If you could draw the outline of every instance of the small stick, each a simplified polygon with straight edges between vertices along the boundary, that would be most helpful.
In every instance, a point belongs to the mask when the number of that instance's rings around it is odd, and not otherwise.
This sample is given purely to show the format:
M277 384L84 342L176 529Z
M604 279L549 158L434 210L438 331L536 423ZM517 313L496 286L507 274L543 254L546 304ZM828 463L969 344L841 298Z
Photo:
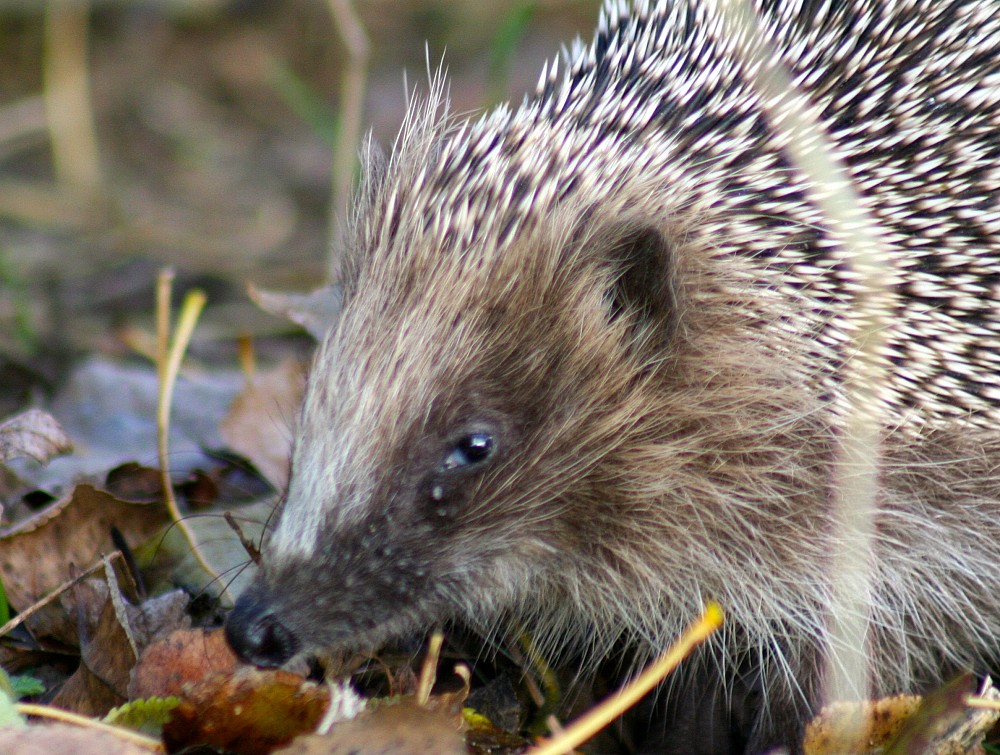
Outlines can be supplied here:
M116 736L157 753L165 753L165 748L162 742L134 731L115 726L68 711L61 709L43 705L27 703L16 703L15 708L19 714L46 718L110 733Z
M231 512L227 511L222 514L229 526L234 530L253 563L259 565L261 561L261 554L259 549L252 540L246 537L239 524Z
M992 699L979 696L968 696L965 701L966 706L973 708L996 711L1000 710L1000 699Z
M431 691L436 680L436 668L438 663L443 642L443 633L439 630L435 630L431 636L429 642L428 652L422 665L417 691L417 703L424 707L429 699Z
M219 576L206 560L202 553L197 537L179 510L170 477L168 446L169 436L170 411L173 393L182 360L198 318L206 302L206 295L200 291L191 291L184 300L173 335L170 340L170 300L173 271L162 271L158 278L156 294L157 334L157 366L160 383L157 410L157 446L164 501L170 516L191 546L193 555L199 564L214 581ZM220 582L223 594L227 593L227 587Z
M723 619L722 609L716 603L710 603L700 618L687 628L679 639L637 677L615 694L607 698L565 728L562 734L548 739L528 751L527 755L562 755L583 743L639 701L647 694L702 642L721 626Z
M40 599L0 627L0 637L4 636L18 626L24 621L43 607L47 605L64 592L80 583L85 579L97 572L105 568L105 561L101 560L96 563L74 578L64 583L47 595ZM120 551L116 551L108 557L108 563L122 555Z

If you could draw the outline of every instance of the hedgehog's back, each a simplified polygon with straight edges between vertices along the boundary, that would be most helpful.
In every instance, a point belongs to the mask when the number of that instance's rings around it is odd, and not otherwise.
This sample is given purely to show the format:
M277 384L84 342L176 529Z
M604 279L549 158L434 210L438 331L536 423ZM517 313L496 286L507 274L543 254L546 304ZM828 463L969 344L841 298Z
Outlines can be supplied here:
M997 0L825 1L802 3L768 0L756 3L766 33L780 52L798 88L822 107L821 121L892 250L894 312L885 352L889 399L896 416L927 423L960 419L994 427L1000 416L1000 16ZM591 135L568 158L560 180L563 187L600 175L594 194L615 192L629 170L588 159L587 149L614 139L655 153L645 168L659 171L666 186L673 184L688 205L699 207L700 221L684 231L725 255L745 255L761 261L761 283L794 296L807 294L817 317L806 329L821 359L839 368L846 356L852 330L853 275L785 151L744 72L743 59L707 2L681 1L640 4L634 14L623 4L609 3L592 45L574 47L570 58L541 82L539 95L520 112L520 119L554 122Z

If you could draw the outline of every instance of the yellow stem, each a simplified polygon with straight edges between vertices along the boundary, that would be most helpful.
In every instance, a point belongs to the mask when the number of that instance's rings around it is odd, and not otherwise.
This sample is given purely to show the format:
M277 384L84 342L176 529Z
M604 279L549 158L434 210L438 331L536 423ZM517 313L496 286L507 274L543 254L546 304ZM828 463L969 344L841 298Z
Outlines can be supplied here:
M169 339L170 327L170 292L173 273L164 271L158 280L157 295L157 335L158 371L160 382L157 411L157 443L162 486L165 504L173 521L190 545L195 559L214 581L219 576L203 556L197 537L179 510L171 482L168 451L170 414L173 393L181 362L189 344L194 328L206 302L206 295L200 291L189 292L182 305L172 340ZM224 584L222 588L224 595L226 591Z
M562 733L545 741L528 751L527 755L561 755L570 751L587 740L639 701L667 676L692 650L720 627L723 621L723 611L716 603L710 603L700 618L692 624L674 644L669 648L652 664L637 677L615 694L606 699L566 727Z
M42 717L107 732L157 753L165 753L165 748L162 742L134 731L115 726L68 711L48 706L26 703L16 703L15 708L20 714L29 716Z

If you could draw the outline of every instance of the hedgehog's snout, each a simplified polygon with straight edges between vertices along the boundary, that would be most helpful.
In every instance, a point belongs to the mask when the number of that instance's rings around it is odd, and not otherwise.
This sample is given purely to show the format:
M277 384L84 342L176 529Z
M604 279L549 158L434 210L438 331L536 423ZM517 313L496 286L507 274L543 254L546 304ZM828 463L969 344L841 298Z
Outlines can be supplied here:
M261 667L280 667L296 653L300 645L299 638L278 619L265 595L252 590L244 593L238 598L226 621L225 634L230 647L243 660Z

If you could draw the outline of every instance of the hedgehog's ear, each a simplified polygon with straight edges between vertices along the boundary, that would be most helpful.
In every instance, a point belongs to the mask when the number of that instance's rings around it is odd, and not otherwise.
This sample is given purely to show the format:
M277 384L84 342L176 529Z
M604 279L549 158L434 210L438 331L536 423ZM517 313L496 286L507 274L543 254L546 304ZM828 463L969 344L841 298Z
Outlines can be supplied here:
M606 244L605 255L611 266L612 282L606 298L612 322L624 317L632 320L631 330L637 347L658 349L668 344L676 328L678 307L673 271L673 256L671 246L660 230L649 223L617 223L600 234Z

